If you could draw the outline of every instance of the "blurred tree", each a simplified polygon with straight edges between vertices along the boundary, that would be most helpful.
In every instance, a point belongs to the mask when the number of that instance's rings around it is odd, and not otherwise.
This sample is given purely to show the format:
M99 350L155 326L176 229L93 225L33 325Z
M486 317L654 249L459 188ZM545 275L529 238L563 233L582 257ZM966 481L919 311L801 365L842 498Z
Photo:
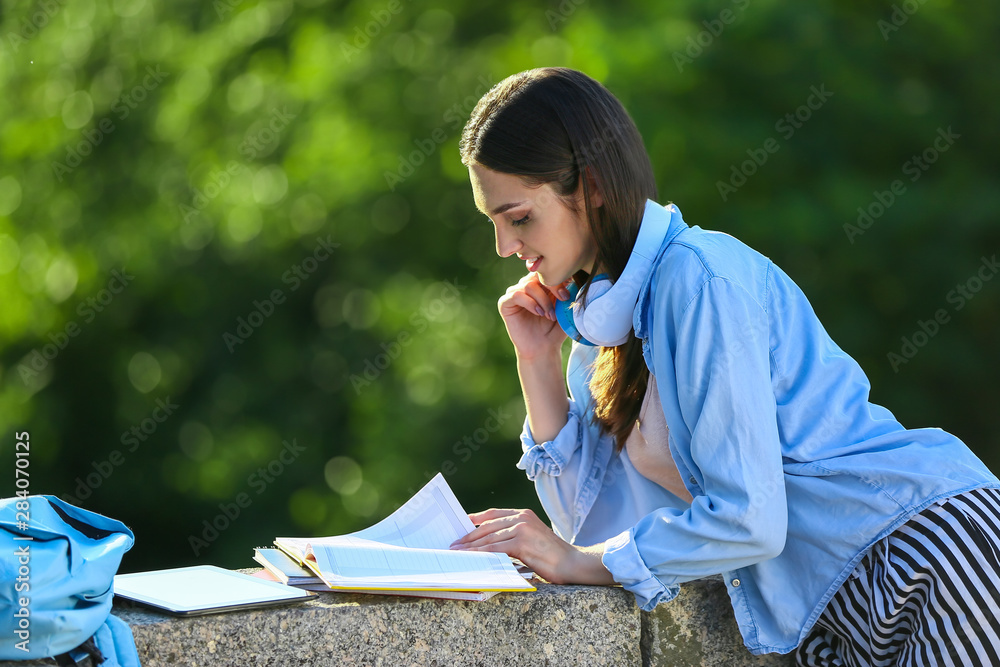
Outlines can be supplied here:
M123 520L138 533L124 570L210 562L231 567L250 566L251 549L280 535L348 533L384 517L437 471L443 471L465 507L538 506L532 486L514 466L523 414L513 356L494 302L524 267L494 256L491 225L477 213L457 150L458 135L476 100L502 77L533 66L564 65L586 70L619 96L636 119L657 169L662 201L676 201L690 223L731 233L777 261L803 288L836 341L859 360L873 382L873 400L890 407L907 426L940 426L959 435L997 470L1000 430L995 423L999 282L990 263L1000 247L998 182L996 6L944 3L790 5L758 1L657 3L405 2L77 0L3 3L0 27L0 446L0 460L13 455L14 430L31 433L31 487Z

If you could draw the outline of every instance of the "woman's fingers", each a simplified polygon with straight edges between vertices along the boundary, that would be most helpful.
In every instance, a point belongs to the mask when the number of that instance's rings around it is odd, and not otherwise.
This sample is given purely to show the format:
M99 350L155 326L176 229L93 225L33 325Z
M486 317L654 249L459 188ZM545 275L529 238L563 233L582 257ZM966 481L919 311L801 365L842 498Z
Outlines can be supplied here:
M568 287L573 281L572 277L566 281L553 290L551 290L556 298L560 300L565 301L570 299L570 294L568 290Z
M504 296L500 301L500 308L501 314L514 314L514 308L521 308L539 316L554 320L554 313L550 316L552 310L551 305L544 296L542 301L523 290Z
M469 516L482 520L480 526L452 545L453 549L503 553L520 560L546 580L555 583L564 583L569 580L575 548L560 538L530 510L498 510L494 509Z
M503 512L505 514L489 514L495 518L483 519L478 527L452 544L452 548L469 549L477 549L488 546L494 546L499 542L507 541L516 538L515 529L522 524L526 523L524 512L516 510L489 510L480 514ZM496 547L484 550L497 551Z
M510 526L518 521L522 510L502 509L492 509L468 515L474 524L478 524L477 528L453 543L453 545L485 544L489 542L476 542L494 533Z
M455 541L452 546L481 545L497 541L492 536L501 531L507 530L519 524L534 521L540 526L544 525L531 510L500 509L495 508L469 515L470 519L479 526L461 538Z
M549 286L541 283L536 274L532 273L527 275L534 280L530 280L525 283L525 289L531 289L532 286L536 286L543 291L550 302L557 300L567 300L571 297L567 288L573 282L572 278L568 279L559 285L555 286Z
M538 305L542 307L547 317L552 320L555 320L554 304L555 298L552 293L548 288L536 281L530 282L524 287L524 292L535 301Z
M475 513L470 513L468 516L473 523L478 525L480 523L487 520L508 516L515 515L523 511L518 509L502 509L493 508Z
M571 279L556 287L550 287L542 284L535 273L529 273L516 284L508 288L504 296L500 301L501 305L518 306L556 322L555 309L556 300L568 300L570 296L566 286L573 280ZM519 295L527 296L531 301L519 298Z
M492 542L461 545L460 550L467 551L483 551L497 553L505 553L512 557L518 557L514 554L519 553L516 540L512 537L502 537Z
M495 548L498 543L511 541L515 536L513 528L518 524L514 524L509 526L497 527L491 532L481 534L478 538L470 539L471 533L458 541L450 548L464 550L479 550L494 551L503 550Z

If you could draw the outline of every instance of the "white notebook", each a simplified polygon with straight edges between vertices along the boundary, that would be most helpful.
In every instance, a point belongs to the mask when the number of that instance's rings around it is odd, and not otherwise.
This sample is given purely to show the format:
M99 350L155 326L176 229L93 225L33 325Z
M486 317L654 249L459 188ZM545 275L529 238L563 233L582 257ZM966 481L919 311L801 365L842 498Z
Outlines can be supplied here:
M313 597L313 593L244 574L209 565L196 566L118 575L114 577L114 594L177 615L199 615L285 604L301 601Z

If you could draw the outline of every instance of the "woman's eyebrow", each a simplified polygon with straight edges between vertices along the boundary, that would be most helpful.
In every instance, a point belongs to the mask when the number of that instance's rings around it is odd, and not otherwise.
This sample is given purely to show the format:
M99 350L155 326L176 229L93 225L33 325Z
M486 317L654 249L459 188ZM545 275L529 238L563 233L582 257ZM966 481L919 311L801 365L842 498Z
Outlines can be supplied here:
M501 205L492 210L492 215L498 215L503 213L510 209L525 203L523 200L518 202L512 202Z

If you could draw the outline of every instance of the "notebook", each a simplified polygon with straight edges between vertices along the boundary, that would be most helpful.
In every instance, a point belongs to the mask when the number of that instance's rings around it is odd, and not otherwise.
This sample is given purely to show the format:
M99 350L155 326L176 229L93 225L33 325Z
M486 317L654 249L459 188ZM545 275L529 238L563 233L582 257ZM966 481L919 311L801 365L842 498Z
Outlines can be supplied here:
M135 601L175 615L188 616L200 615L294 603L313 597L313 593L244 574L209 565L195 566L119 575L114 576L114 595Z

